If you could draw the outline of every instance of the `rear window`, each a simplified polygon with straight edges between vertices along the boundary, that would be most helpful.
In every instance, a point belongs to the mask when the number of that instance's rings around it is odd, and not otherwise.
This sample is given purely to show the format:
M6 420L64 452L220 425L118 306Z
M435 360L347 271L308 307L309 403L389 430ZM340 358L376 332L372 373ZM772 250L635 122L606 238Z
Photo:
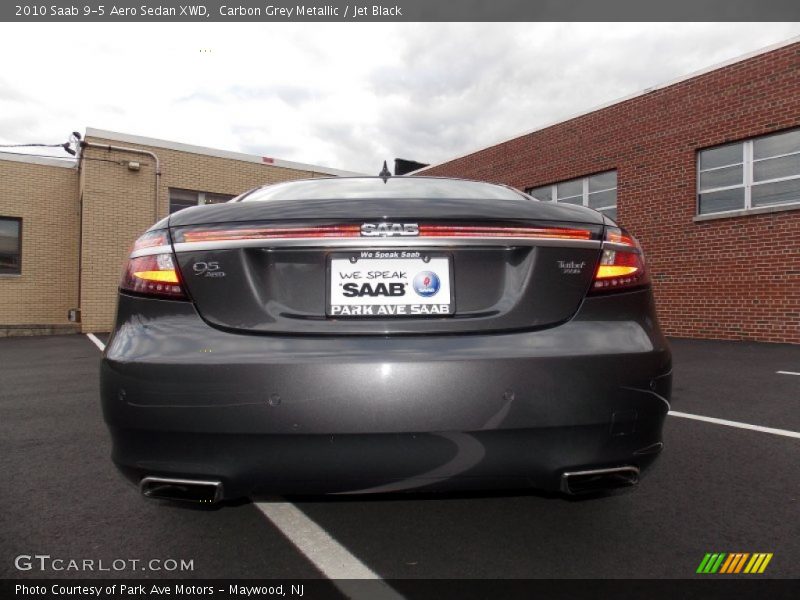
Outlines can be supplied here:
M253 202L275 200L330 199L347 199L370 198L380 199L393 198L518 200L526 201L525 197L506 187L480 182L430 178L406 177L392 177L384 181L382 178L328 178L281 183L256 190L241 197L238 201Z

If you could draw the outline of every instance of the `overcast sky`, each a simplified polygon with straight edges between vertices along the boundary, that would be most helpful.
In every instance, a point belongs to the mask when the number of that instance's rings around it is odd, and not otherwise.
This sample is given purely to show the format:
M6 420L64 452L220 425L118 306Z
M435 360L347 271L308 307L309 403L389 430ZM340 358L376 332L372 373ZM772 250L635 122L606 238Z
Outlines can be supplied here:
M800 24L365 24L1 24L0 36L0 143L64 142L71 131L93 127L375 174L383 161L401 157L435 164L652 86L800 34Z

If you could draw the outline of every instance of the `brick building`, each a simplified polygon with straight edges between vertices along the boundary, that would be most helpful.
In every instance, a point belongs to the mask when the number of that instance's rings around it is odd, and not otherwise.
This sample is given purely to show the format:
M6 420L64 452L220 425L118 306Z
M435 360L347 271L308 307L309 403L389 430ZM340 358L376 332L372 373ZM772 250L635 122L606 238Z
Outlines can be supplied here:
M136 237L157 220L178 209L194 204L224 201L257 185L310 177L355 174L346 171L111 132L89 128L84 139L91 145L82 150L79 162L0 153L0 331L0 335L78 331L108 331L112 324L117 286L123 264ZM69 322L69 311L80 310L80 323ZM117 148L135 149L143 152L122 151ZM156 177L156 158L161 175Z
M796 39L666 84L652 88L617 102L478 151L420 170L416 174L454 176L504 183L526 190L542 201L580 203L606 212L639 238L647 255L662 326L671 336L800 343L800 43Z

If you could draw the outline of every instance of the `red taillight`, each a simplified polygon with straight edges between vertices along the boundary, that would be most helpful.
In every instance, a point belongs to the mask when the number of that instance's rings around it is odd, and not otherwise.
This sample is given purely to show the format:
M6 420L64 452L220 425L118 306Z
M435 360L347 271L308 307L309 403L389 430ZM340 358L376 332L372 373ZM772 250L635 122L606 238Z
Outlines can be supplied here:
M121 290L136 293L174 299L187 299L181 284L180 276L174 265L172 254L166 253L132 258L127 263L120 286Z
M599 292L627 289L643 285L649 282L641 247L633 236L618 228L607 228L605 235L602 256L596 272L592 286L592 291Z
M133 251L137 251L146 248L169 245L169 240L168 235L166 230L157 230L145 233L134 242Z
M430 225L420 225L419 230L420 237L484 238L493 237L532 238L591 240L592 232L586 229L551 227L508 227L468 226Z
M179 243L283 239L333 238L362 238L361 225L330 225L328 226L294 227L266 226L262 227L203 227L178 229L173 231L174 241ZM465 225L437 225L423 224L418 226L418 233L411 236L421 238L464 238L468 239L503 238L585 240L591 240L594 234L590 229L562 227L473 226ZM376 234L374 238L385 237Z
M617 227L610 227L606 229L605 237L605 241L612 243L620 244L632 247L637 247L637 242L631 235Z
M265 239L275 239L326 238L360 237L360 227L356 225L342 225L340 226L293 227L290 228L272 227L217 229L208 229L186 230L176 232L176 242L198 242L244 240Z

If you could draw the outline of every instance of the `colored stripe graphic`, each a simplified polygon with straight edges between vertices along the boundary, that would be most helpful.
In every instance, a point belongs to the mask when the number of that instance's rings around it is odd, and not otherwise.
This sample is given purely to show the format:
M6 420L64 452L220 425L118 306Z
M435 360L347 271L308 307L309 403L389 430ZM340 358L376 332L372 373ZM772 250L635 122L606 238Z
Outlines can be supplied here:
M731 553L728 560L723 566L719 573L732 573L736 572L736 569L741 567L743 556L741 553Z
M710 559L711 555L712 554L706 553L704 557L696 571L696 573L703 573L705 572L705 568Z
M711 569L710 573L717 573L726 555L725 553L720 553L719 556Z
M753 557L745 569L744 573L763 573L771 559L773 555L772 553L758 553L753 555Z
M759 574L764 572L773 555L772 553L706 553L696 571L699 574Z
M758 568L758 563L760 563L763 559L759 553L754 554L749 562L745 568L744 573L749 573L753 572L753 567Z
M739 559L736 564L735 567L730 570L730 573L739 573L743 568L745 563L750 555L749 553L743 553L739 555Z
M720 573L728 573L732 567L735 562L735 555L730 553L721 568Z
M764 560L761 565L759 569L758 573L763 573L771 560L773 556L773 553L767 553Z
M712 554L706 554L703 560L698 568L697 573L712 574L717 572L726 556L726 553L714 553Z

